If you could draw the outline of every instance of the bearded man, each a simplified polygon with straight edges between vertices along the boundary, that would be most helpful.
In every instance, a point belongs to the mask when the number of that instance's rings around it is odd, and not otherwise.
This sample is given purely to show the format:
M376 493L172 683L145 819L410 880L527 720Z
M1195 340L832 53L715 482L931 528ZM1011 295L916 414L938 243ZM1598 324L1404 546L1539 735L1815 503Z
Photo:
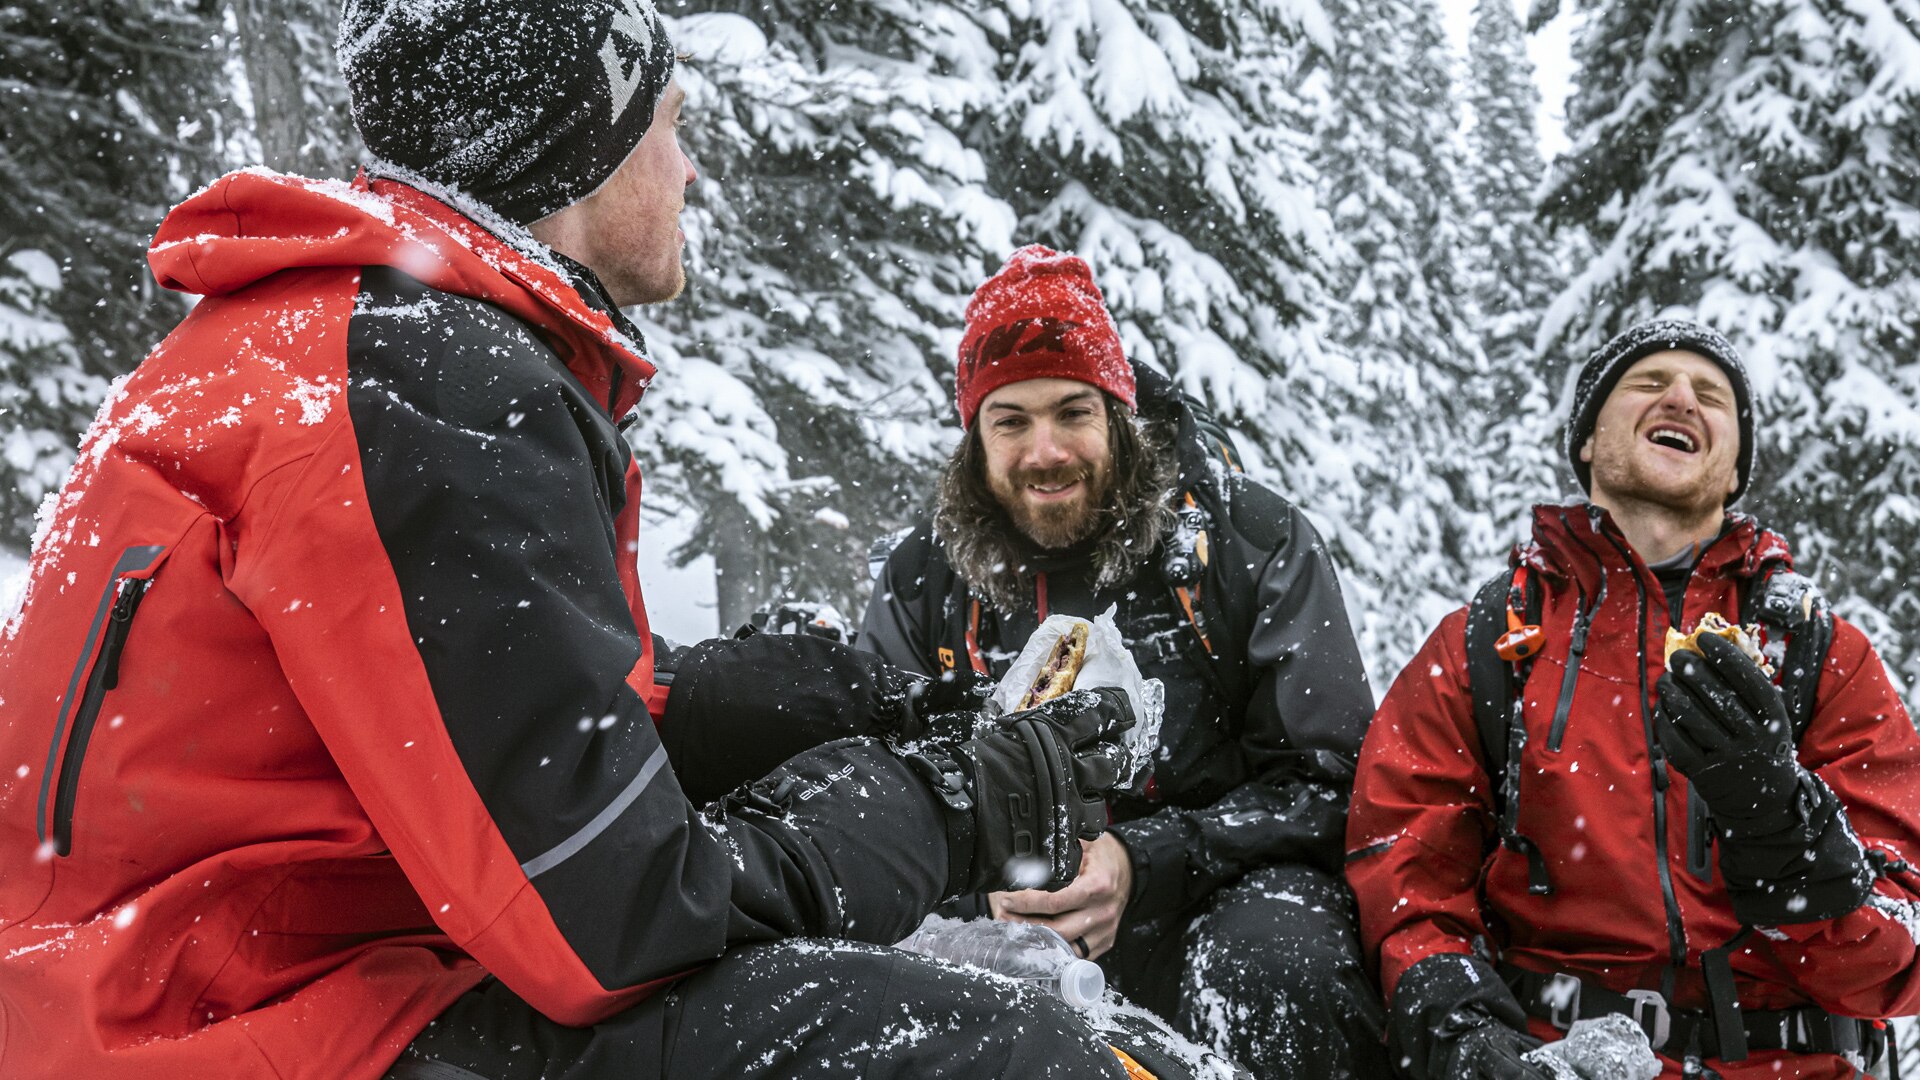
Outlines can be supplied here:
M1086 848L1079 879L1059 892L996 892L976 897L976 912L1049 925L1102 965L1126 995L1266 1077L1383 1076L1380 1003L1360 964L1351 899L1340 880L1340 843L1352 769L1373 704L1330 558L1309 520L1283 498L1240 473L1225 432L1163 376L1129 362L1086 262L1033 245L1016 252L971 298L955 384L963 438L943 475L936 512L896 546L882 571L858 642L892 664L938 677L998 678L1049 614L1094 617L1110 607L1141 672L1167 686L1162 746L1144 791L1109 799L1114 826Z
M1920 884L1908 857L1920 853L1920 739L1865 634L1830 613L1809 580L1795 573L1785 540L1728 506L1747 489L1756 457L1751 393L1741 357L1722 335L1693 322L1655 321L1630 329L1592 354L1578 381L1565 449L1589 500L1535 507L1532 540L1468 607L1445 618L1389 691L1365 740L1348 831L1348 875L1359 902L1367 951L1391 997L1390 1056L1415 1079L1547 1080L1561 1073L1527 1054L1581 1020L1623 1014L1643 1030L1666 1076L1850 1078L1885 1049L1884 1019L1920 1008L1915 940ZM1670 630L1694 632L1713 615L1760 631L1756 651L1709 632L1669 654Z

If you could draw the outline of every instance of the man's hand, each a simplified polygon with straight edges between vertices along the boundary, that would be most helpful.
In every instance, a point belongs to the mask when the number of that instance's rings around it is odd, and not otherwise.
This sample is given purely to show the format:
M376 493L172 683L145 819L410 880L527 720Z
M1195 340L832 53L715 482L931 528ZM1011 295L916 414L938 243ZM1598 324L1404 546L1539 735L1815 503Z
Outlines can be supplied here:
M1659 737L1673 767L1691 782L1718 821L1737 830L1774 831L1802 785L1783 695L1760 668L1731 641L1704 633L1699 639L1701 654L1675 652L1670 670L1659 679L1656 721Z
M1130 856L1123 842L1109 832L1092 841L1084 841L1080 872L1071 884L1056 892L1032 890L990 893L989 904L993 917L1007 921L1035 923L1051 927L1091 960L1113 948L1120 920L1130 896L1133 877Z

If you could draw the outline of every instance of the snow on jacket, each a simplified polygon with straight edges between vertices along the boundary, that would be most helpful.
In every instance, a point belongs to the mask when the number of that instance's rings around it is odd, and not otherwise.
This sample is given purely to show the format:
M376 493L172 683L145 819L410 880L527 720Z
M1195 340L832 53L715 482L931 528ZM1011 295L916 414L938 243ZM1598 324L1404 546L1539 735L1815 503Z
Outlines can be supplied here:
M1209 659L1154 555L1131 580L1096 589L1094 568L1086 554L1035 555L1036 607L999 613L984 602L975 644L993 677L1002 675L1046 614L1061 613L1090 618L1115 605L1121 632L1145 675L1160 678L1167 687L1167 712L1149 800L1121 795L1111 800L1115 834L1127 845L1135 873L1128 918L1152 917L1182 908L1255 868L1279 862L1307 862L1338 873L1348 789L1373 702L1330 557L1308 518L1282 497L1240 473L1217 472L1196 446L1190 421L1182 424L1183 476L1198 480L1197 495L1210 512L1213 555L1196 590L1218 657ZM942 670L941 651L966 664L971 595L925 522L896 547L879 580L857 644L897 666L934 676ZM1172 421L1185 407L1166 378L1142 367L1139 380L1142 414Z
M1360 904L1364 943L1389 995L1409 966L1432 954L1469 953L1482 938L1507 963L1542 973L1568 972L1618 991L1658 988L1677 950L1685 965L1676 977L1675 1005L1698 1010L1707 1006L1699 965L1702 952L1722 946L1741 929L1713 858L1688 866L1688 783L1682 775L1655 768L1646 710L1664 668L1663 641L1672 617L1660 583L1603 510L1572 505L1539 507L1524 560L1545 591L1541 617L1547 643L1521 693L1527 739L1521 758L1518 832L1540 845L1555 889L1549 896L1529 893L1527 857L1499 845L1468 687L1464 609L1445 618L1388 692L1365 740L1348 828L1348 875ZM1732 954L1739 1000L1749 1010L1811 1003L1844 1016L1877 1018L1920 1011L1920 973L1915 954L1920 879L1897 866L1920 854L1920 740L1874 649L1859 629L1839 619L1819 683L1814 716L1799 745L1799 761L1835 792L1862 844L1891 863L1864 906L1829 920L1761 929ZM1764 562L1789 558L1785 542L1744 515L1731 515L1726 531L1704 551L1687 584L1680 621L1688 629L1709 611L1735 618L1741 593ZM1576 610L1582 594L1598 598L1584 654L1570 683L1566 677ZM1715 1066L1728 1078L1777 1075L1779 1052L1755 1052L1748 1062ZM1801 1077L1851 1076L1850 1066L1831 1055L1788 1064ZM1552 1037L1552 1029L1535 1020L1535 1034Z
M205 297L106 402L35 548L22 614L7 627L0 684L0 1076L377 1078L425 1023L490 973L550 1018L578 1026L603 1018L740 942L808 933L896 941L938 900L947 872L941 809L901 762L872 742L844 741L802 756L753 790L699 812L682 797L649 714L661 711L635 563L640 478L617 427L654 373L591 276L520 252L444 204L404 185L319 183L250 170L221 179L170 214L150 252L160 283Z

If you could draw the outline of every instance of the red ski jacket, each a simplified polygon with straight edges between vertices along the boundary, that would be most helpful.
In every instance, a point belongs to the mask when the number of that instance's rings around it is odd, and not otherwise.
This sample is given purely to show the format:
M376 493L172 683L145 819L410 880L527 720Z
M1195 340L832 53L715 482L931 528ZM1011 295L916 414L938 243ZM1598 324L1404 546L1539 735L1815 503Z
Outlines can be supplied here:
M205 299L108 399L37 541L21 613L4 628L0 692L0 1077L374 1079L433 1017L489 973L559 1023L592 1024L740 942L811 933L896 941L938 900L947 874L942 809L902 762L872 746L846 743L789 766L806 790L861 786L862 802L693 808L682 795L659 738L650 635L635 572L640 479L615 422L633 407L654 371L588 274L513 247L442 202L391 181L324 184L252 170L225 177L174 210L155 239L150 260L160 283ZM864 839L810 824L837 812L877 821Z
M1521 694L1527 740L1521 755L1518 832L1540 846L1554 892L1530 894L1528 858L1499 844L1468 684L1464 609L1445 618L1387 693L1364 742L1348 828L1348 874L1361 911L1363 941L1389 995L1409 966L1434 954L1471 952L1480 940L1504 962L1533 972L1571 974L1613 990L1657 989L1676 954L1683 959L1672 1002L1681 1008L1707 1008L1699 958L1741 931L1714 859L1688 864L1688 784L1678 772L1659 790L1645 713L1664 668L1664 635L1672 620L1662 586L1605 513L1591 507L1548 505L1535 510L1534 543L1520 555L1545 592L1540 622L1548 637ZM1731 955L1739 1002L1750 1011L1811 1003L1842 1016L1877 1018L1920 1012L1920 966L1916 966L1920 879L1899 868L1879 878L1866 904L1836 919L1758 929ZM1859 629L1837 618L1812 720L1799 745L1800 762L1836 793L1860 842L1898 868L1920 853L1920 739L1871 645ZM1690 630L1706 611L1737 619L1740 592L1764 562L1789 558L1783 539L1734 514L1727 529L1701 556L1686 587L1681 623ZM1846 1077L1854 1072L1840 1057L1756 1051L1745 1063L1714 1065L1726 1077ZM1576 673L1567 673L1580 596L1599 597ZM1535 1035L1557 1037L1553 1028L1535 1019Z

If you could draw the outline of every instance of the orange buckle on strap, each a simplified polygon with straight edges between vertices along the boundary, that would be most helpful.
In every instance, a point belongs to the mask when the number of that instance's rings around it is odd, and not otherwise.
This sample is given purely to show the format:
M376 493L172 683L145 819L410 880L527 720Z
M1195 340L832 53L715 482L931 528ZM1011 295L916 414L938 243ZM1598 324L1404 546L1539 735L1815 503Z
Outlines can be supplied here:
M1524 596L1525 580L1525 567L1517 567L1514 572L1506 611L1508 631L1496 640L1495 647L1497 654L1504 660L1511 663L1518 663L1536 655L1545 644L1545 632L1539 625L1525 623L1521 616L1514 610L1512 598L1516 592Z

